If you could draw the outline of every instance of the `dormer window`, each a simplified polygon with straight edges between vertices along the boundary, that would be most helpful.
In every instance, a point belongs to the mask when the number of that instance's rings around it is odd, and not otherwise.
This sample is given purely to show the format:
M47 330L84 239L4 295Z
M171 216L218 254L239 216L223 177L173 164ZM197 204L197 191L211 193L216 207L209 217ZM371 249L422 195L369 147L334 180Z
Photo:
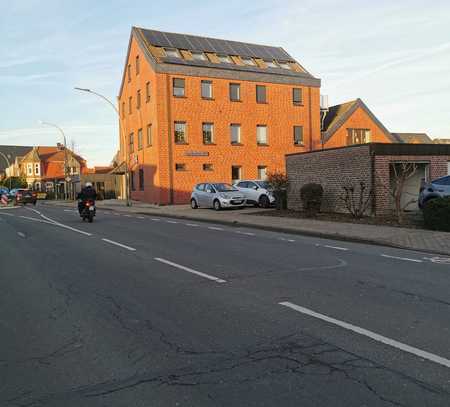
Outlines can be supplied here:
M192 56L193 59L195 60L202 61L206 61L207 59L204 53L200 52L191 52Z
M34 171L36 176L40 176L40 165L39 163L35 163L34 166Z
M231 63L233 63L231 59L228 55L218 55L218 57L221 63L233 64Z
M277 66L276 64L273 60L271 61L264 61L267 66L267 67L272 68L278 68L278 64Z
M27 163L27 174L28 176L32 176L33 174L33 164L31 163Z
M256 65L255 61L251 58L241 58L242 62L246 65L251 66L256 66Z
M164 50L166 54L167 57L177 58L181 58L180 54L177 49L169 48L164 48Z
M290 65L286 62L278 62L279 67L281 67L281 68L290 70L291 69Z

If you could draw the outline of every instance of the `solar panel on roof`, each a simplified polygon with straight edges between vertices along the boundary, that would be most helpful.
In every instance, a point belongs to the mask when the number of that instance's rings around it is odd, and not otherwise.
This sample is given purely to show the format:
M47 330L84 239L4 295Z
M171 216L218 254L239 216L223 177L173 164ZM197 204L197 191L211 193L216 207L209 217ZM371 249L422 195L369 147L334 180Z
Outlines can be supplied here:
M187 36L189 40L189 41L193 46L192 50L196 51L200 51L213 52L210 45L203 39L193 36Z
M175 48L182 49L189 49L191 48L186 38L183 34L167 34L167 36Z
M156 31L152 30L144 30L144 34L149 42L154 45L157 46L172 48L173 46L168 40L166 36L161 32Z

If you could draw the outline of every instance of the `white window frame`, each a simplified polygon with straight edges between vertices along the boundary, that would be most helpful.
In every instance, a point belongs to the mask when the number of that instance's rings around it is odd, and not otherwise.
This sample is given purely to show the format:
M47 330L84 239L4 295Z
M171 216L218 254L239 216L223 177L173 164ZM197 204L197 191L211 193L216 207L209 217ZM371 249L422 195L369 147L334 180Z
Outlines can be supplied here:
M267 178L267 166L263 165L259 165L257 168L257 171L258 179L262 180L266 180ZM261 172L262 170L262 174Z
M31 163L27 163L26 169L27 175L28 176L32 176L33 174L33 164Z
M230 123L230 140L231 144L240 144L241 142L241 124L236 123L232 123L231 125ZM233 129L237 129L237 140L233 140Z
M268 144L268 136L267 125L257 125L256 132L256 140L258 145L264 145Z
M36 176L40 176L40 163L34 163L34 172Z

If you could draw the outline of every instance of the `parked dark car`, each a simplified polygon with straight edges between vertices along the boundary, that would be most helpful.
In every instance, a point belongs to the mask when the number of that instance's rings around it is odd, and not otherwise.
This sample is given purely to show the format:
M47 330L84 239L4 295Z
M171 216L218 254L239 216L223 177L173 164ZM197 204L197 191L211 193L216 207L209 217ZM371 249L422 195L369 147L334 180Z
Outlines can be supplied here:
M450 175L448 175L424 184L421 186L418 204L421 210L427 202L431 200L436 198L450 196Z
M28 189L12 189L9 195L12 200L13 200L14 204L15 205L22 204L24 205L28 203L35 205L36 205L37 199L37 193Z

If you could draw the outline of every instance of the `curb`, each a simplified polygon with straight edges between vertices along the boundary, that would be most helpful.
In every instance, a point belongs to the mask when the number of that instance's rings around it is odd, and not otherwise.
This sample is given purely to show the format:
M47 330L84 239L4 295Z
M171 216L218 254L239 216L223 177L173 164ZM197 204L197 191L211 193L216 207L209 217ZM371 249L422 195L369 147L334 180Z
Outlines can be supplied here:
M415 248L394 243L387 241L365 238L355 237L333 233L317 232L309 230L292 229L280 226L263 225L255 224L249 222L233 220L234 221L219 219L199 218L191 216L174 214L162 213L156 212L132 212L131 214L147 216L158 216L160 217L194 221L208 223L212 223L229 226L240 227L245 227L262 230L286 233L294 235L306 236L355 243L368 244L418 252L432 254L441 255L449 257L450 253L443 251L435 250L431 249ZM128 211L122 211L115 208L107 207L101 207L102 210L113 211L121 213L130 214ZM58 207L72 207L72 205L48 205Z

